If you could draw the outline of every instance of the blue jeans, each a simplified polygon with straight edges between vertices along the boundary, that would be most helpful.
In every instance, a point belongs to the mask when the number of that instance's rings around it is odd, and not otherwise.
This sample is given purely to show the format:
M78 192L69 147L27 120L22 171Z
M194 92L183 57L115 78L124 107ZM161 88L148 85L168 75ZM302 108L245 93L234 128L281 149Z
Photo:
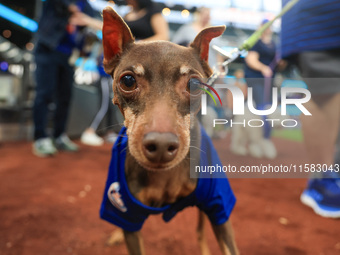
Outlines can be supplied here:
M54 131L53 136L57 137L65 132L69 110L73 81L74 69L68 63L69 56L60 52L51 50L39 43L35 52L36 72L35 71L36 86L36 93L33 110L34 132L34 140L41 138L47 137L46 129L48 120L48 115L49 111L48 107L51 102L55 102L56 106L54 114Z

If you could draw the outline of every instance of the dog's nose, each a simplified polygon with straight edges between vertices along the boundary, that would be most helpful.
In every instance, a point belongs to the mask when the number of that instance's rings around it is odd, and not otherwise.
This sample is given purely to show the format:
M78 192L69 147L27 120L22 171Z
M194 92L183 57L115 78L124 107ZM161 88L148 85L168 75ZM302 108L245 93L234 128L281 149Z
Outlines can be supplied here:
M147 159L155 163L165 163L169 162L174 159L177 153L179 145L179 141L177 135L172 133L168 133L150 132L145 135L143 139L143 152Z

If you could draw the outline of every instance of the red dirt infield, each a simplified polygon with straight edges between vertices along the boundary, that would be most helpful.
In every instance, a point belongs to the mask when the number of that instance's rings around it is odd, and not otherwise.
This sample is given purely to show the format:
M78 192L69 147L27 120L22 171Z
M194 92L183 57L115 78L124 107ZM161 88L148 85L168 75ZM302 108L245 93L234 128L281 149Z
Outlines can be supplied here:
M31 152L31 144L26 142L0 144L0 255L34 255L38 254L51 255L104 255L109 254L121 255L128 254L124 244L109 247L104 243L115 227L99 218L99 208L105 183L112 145L107 144L101 147L91 147L80 145L81 151L73 154L59 153L56 157L43 159L35 157ZM231 217L235 232L237 243L241 254L253 255L340 255L340 220L326 219L315 215L311 209L301 204L298 198L305 187L306 179L229 179L237 198L237 203ZM160 216L152 216L146 222L142 230L147 254L153 255L166 254L199 254L196 235L197 209L189 208L178 214L170 223L164 223ZM259 160L232 155L227 147L229 139L214 141L224 164L230 164L235 166L277 162L299 164L307 160L303 144L277 138L273 140L279 151L279 159L275 161L269 160ZM210 226L206 229L212 254L220 254Z

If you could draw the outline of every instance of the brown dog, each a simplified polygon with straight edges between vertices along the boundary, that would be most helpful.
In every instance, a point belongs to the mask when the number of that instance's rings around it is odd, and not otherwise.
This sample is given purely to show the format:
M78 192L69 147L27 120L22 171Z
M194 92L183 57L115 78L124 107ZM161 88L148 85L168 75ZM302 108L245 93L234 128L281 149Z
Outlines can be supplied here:
M123 144L123 136L128 136L127 145L116 156L111 162L110 168L123 162L124 169L121 178L126 179L126 187L124 188L125 181L108 183L104 197L101 214L103 219L107 219L112 216L104 211L110 206L114 216L109 221L123 228L126 243L130 254L145 254L141 237L139 230L146 217L138 215L146 210L152 211L150 214L163 210L166 215L173 205L177 206L190 198L190 202L198 200L193 198L198 182L198 178L190 178L190 156L189 151L195 148L200 148L200 127L195 116L199 109L200 104L193 104L190 99L195 100L200 97L201 90L197 88L197 83L204 78L209 77L212 73L207 63L209 46L211 39L222 34L226 30L224 26L214 27L203 30L196 38L190 47L182 47L169 42L161 41L135 43L128 27L119 15L111 8L107 7L103 12L104 23L103 28L104 66L106 72L114 77L113 85L114 97L113 101L119 108L125 119L126 135L122 132L120 139L115 145L114 150ZM213 213L217 207L198 205L200 209L205 207L223 254L238 254L230 222L226 216L215 225ZM204 236L204 215L200 213L198 231L200 246L202 254L210 254ZM173 215L162 217L172 219ZM130 205L133 201L138 207ZM129 202L123 197L128 195ZM217 213L224 215L222 210ZM213 203L212 200L204 203Z

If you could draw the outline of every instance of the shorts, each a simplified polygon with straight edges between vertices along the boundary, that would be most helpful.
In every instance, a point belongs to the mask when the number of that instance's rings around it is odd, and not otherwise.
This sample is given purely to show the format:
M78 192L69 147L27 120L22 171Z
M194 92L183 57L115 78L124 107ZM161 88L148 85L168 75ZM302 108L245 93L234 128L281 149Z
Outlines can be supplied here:
M328 50L320 51L309 51L303 52L298 55L298 66L302 76L310 91L312 95L331 94L340 93L340 48Z

